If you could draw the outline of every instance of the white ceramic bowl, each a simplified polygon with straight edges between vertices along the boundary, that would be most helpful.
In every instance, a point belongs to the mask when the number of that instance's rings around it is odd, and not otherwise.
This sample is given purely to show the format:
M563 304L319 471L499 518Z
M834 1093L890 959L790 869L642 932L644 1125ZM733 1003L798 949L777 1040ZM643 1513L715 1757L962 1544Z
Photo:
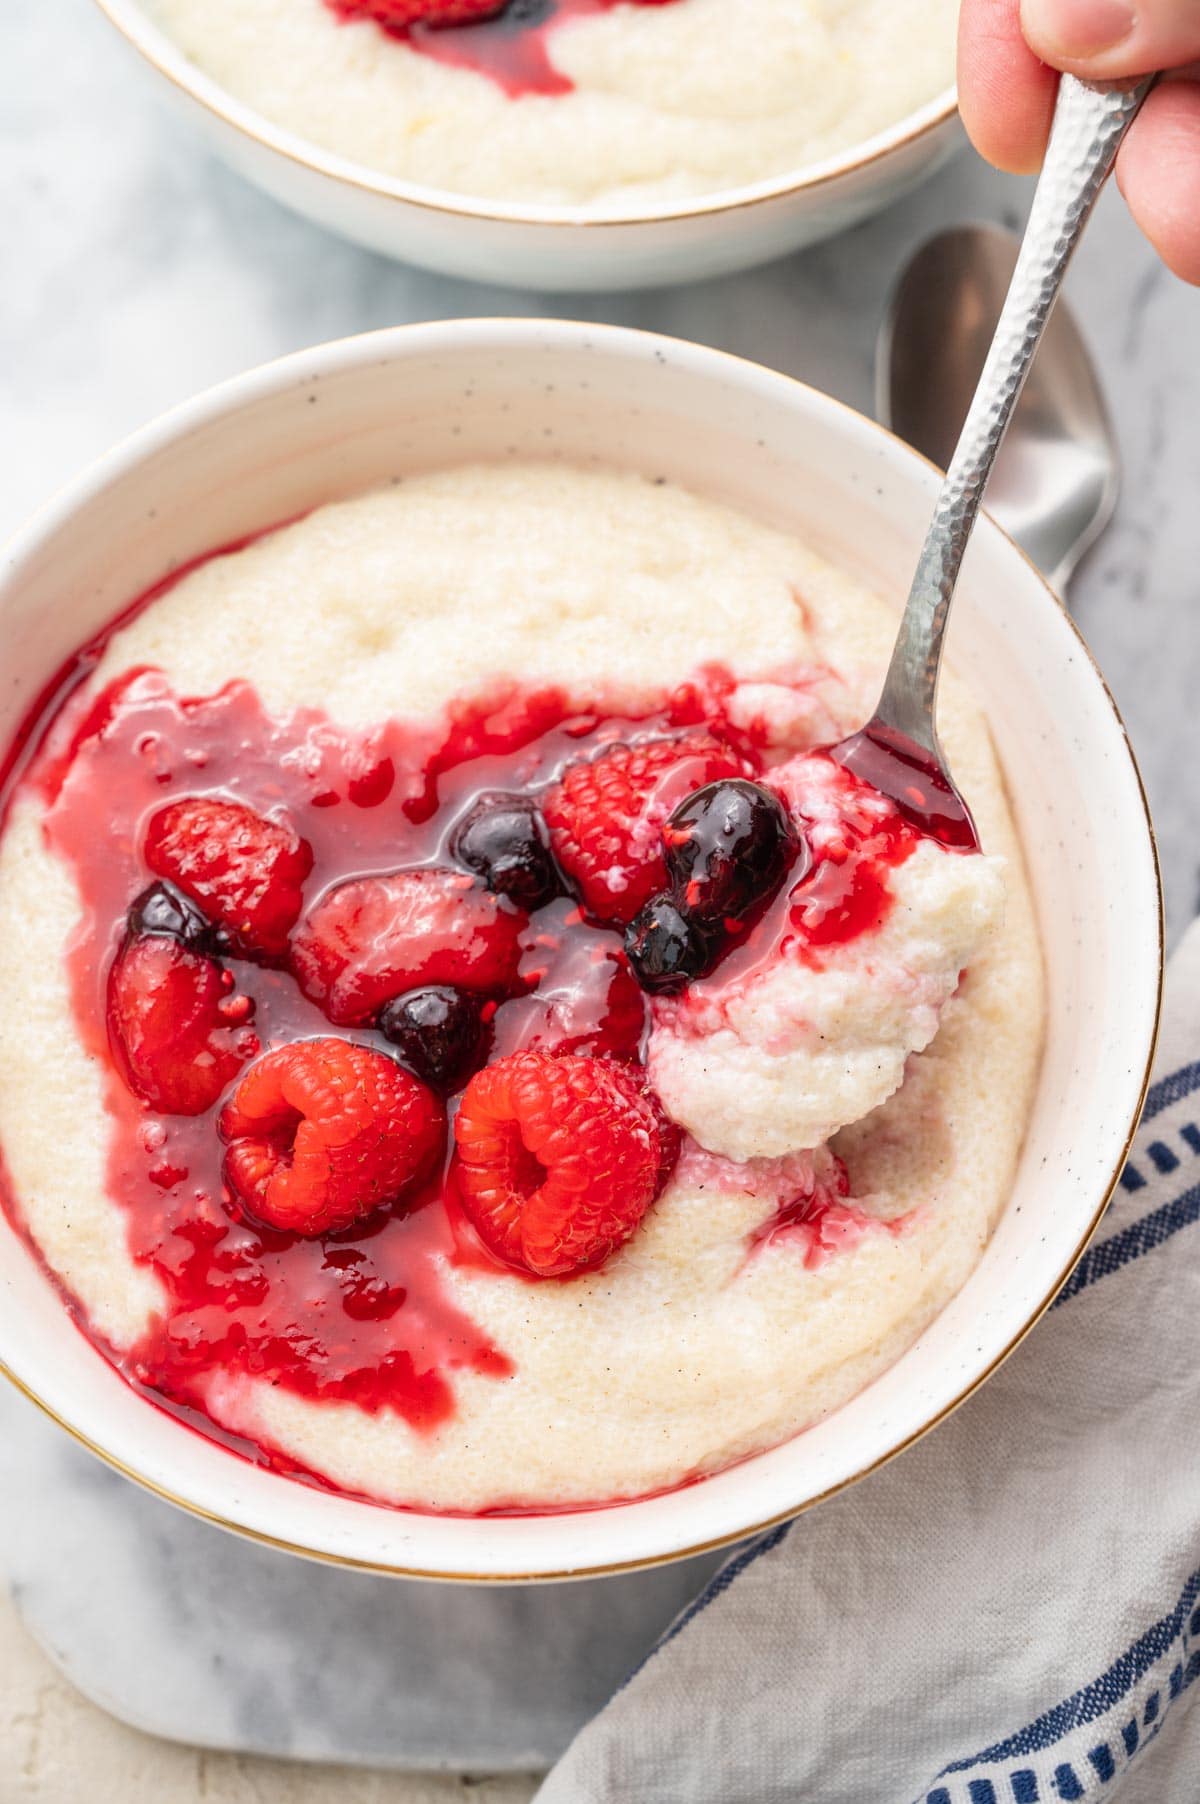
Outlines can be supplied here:
M710 1547L798 1511L869 1471L935 1424L993 1370L1055 1295L1095 1226L1120 1169L1143 1096L1156 1028L1161 972L1160 896L1154 848L1138 773L1112 700L1072 624L1033 568L990 520L982 519L969 555L953 631L953 655L985 704L1014 800L1041 919L1049 982L1049 1041L1014 1192L981 1263L961 1292L895 1367L836 1414L794 1440L676 1493L599 1510L520 1518L457 1519L401 1512L321 1492L251 1466L139 1398L71 1324L60 1298L20 1240L0 1219L0 1365L75 1436L144 1485L223 1525L311 1555L407 1575L504 1580L614 1571ZM779 375L713 351L645 334L559 322L475 321L402 328L307 351L221 386L139 433L83 475L18 538L0 562L0 627L9 663L0 704L0 736L6 736L63 659L125 603L186 559L394 475L470 458L528 455L606 462L667 476L799 533L886 594L903 597L935 492L936 473L892 436L833 400Z
M747 268L840 231L888 204L937 168L961 140L953 88L852 150L791 174L665 207L652 206L609 217L574 209L475 200L391 178L338 156L268 121L208 78L145 15L137 0L97 0L102 10L231 166L280 201L342 235L390 256L452 275L493 283L556 291L621 290L700 279Z

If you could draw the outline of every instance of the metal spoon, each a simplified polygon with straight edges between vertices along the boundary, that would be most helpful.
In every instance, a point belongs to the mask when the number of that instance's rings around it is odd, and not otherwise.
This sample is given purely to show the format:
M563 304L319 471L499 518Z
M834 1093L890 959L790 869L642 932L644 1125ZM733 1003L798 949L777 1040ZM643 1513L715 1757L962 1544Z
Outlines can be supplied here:
M1119 458L1109 416L1090 354L1065 300L1060 300L1051 317L988 485L987 508L1061 593L1080 559L1110 520L1119 490ZM877 417L940 467L945 468L988 350L1017 259L1020 240L998 226L966 225L937 234L917 250L894 290L876 349Z
M972 819L948 772L936 730L937 685L949 608L986 482L1070 260L1123 140L1155 77L1114 85L1092 84L1062 76L1050 139L1015 271L989 353L943 484L911 587L876 712L865 727L833 749L833 756L896 803L903 814L947 844L972 848L978 843Z

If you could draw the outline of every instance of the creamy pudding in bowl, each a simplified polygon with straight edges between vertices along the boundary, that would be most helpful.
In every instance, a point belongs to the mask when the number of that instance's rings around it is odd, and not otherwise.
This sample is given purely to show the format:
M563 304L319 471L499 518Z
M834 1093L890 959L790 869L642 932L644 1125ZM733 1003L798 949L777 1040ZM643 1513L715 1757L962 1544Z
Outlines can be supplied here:
M1094 1227L1124 1158L1153 1047L1162 942L1154 859L1137 774L1114 709L1068 618L991 521L979 521L956 611L944 720L954 773L979 818L982 857L926 846L866 799L834 796L821 751L870 710L937 481L923 464L873 424L786 377L661 337L556 322L486 321L409 328L315 349L202 396L108 455L27 528L0 563L7 666L5 894L44 963L5 948L4 1079L18 1071L39 1136L4 1118L10 1214L0 1211L0 1369L112 1466L209 1520L303 1553L407 1576L512 1581L615 1571L739 1538L827 1496L910 1444L986 1378L1047 1305ZM755 1038L782 963L838 1036L854 1083L814 1080L786 1133L807 1151L730 1149L716 1111L674 1120L707 1014L745 1044L762 1124L771 1087L816 1049L795 1008L772 1045ZM553 1496L573 1437L572 1501L535 1509L501 1493L513 1448L470 1449L462 1425L478 1410L522 1446L521 1497ZM1034 904L1042 1052L1007 951ZM555 1038L568 1119L591 1127L543 1142L546 1037ZM581 841L570 802L596 785L626 800ZM164 973L191 1003L164 1039L152 996ZM562 1209L583 1161L605 1180L586 1215ZM547 1205L504 1216L495 1170L507 1173ZM705 1411L687 1403L672 1338L709 1392ZM560 1407L521 1427L522 1400L540 1383ZM1009 1115L1023 1058L1037 1068L1025 1116ZM878 1102L865 1045L900 1088ZM939 1209L951 1159L967 1208ZM632 1496L654 1471L704 1475ZM799 1296L812 1311L803 1336L783 1320ZM454 1494L497 1504L396 1504ZM1019 1148L1005 1189L997 1148ZM380 925L405 919L409 952ZM476 932L493 963L481 989Z
M942 713L949 756L980 827L981 853L939 844L825 751L866 716L893 628L889 609L798 541L675 485L613 472L520 461L466 466L367 492L206 560L134 608L90 650L33 740L0 837L0 1130L10 1211L97 1346L142 1393L266 1466L383 1503L437 1511L553 1510L637 1497L698 1479L818 1422L896 1361L977 1264L1013 1182L1042 1048L1042 968L1024 864L983 719L962 687L949 683Z
M222 89L298 137L381 175L476 199L577 209L618 218L633 208L676 203L799 171L865 143L952 86L957 0L508 0L243 0L144 0L148 16Z

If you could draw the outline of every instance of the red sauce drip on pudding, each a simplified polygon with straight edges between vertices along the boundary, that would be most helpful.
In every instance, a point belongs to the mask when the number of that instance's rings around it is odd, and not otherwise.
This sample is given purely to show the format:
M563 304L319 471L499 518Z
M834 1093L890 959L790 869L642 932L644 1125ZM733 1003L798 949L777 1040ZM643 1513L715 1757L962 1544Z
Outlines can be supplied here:
M912 1224L913 1212L888 1221L869 1214L851 1200L849 1175L843 1159L832 1154L826 1167L807 1172L750 1237L749 1253L751 1257L776 1242L783 1242L798 1251L807 1270L817 1270L842 1253L852 1250L872 1233L885 1233L897 1238Z
M653 5L673 4L675 0L511 0L496 16L460 24L439 25L430 21L396 26L378 18L374 21L381 30L431 59L487 76L512 98L556 95L573 91L574 83L553 64L550 41L556 29L574 19L605 12L620 4ZM361 18L367 10L360 0L325 0L344 19Z
M816 842L811 869L787 897L788 930L781 948L785 953L794 948L809 956L846 943L880 927L892 904L890 870L907 860L921 836L897 811L880 818L871 805L855 811L852 806L846 810L836 844ZM868 791L868 803L873 804L877 798Z

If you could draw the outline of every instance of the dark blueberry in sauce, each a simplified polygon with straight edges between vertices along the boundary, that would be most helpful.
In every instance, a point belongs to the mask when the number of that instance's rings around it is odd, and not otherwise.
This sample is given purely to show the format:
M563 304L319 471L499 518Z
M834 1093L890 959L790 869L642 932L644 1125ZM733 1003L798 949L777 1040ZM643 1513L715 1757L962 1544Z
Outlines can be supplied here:
M553 17L557 9L553 0L509 0L492 23L511 31L529 30L545 23Z
M201 910L187 897L172 885L163 881L155 881L135 899L128 912L128 924L131 932L142 935L173 938L190 950L211 955L219 949L216 931Z
M395 1049L402 1063L416 1076L435 1090L447 1092L459 1089L482 1063L486 1049L486 1032L480 1009L480 999L451 987L431 986L410 991L385 1005L378 1019L379 1029Z
M667 864L678 904L692 917L714 924L725 919L739 920L775 893L797 848L795 837L785 808L778 798L754 782L742 779L723 779L695 791L678 805L662 830Z
M717 942L700 921L685 913L669 895L654 897L639 913L627 929L625 940L627 955L640 984L647 991L665 993L677 990L689 981L703 975L712 967L718 948Z
M532 798L519 794L490 792L480 795L451 831L450 852L458 862L481 877L492 892L506 896L525 909L532 911L562 892L561 881L551 853L546 825Z

